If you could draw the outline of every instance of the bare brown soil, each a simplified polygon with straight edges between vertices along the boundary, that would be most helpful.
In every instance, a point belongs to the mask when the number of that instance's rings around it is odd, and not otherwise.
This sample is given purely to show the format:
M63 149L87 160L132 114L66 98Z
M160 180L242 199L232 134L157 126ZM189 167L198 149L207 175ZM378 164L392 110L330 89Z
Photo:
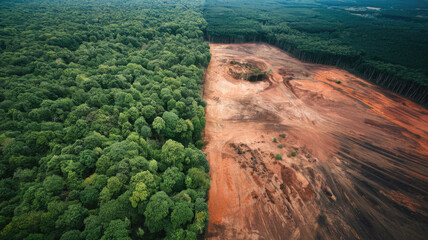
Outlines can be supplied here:
M425 239L428 229L428 111L410 101L335 67L303 63L274 47L264 44L210 44L212 59L206 73L203 96L207 102L205 136L208 143L205 150L210 164L211 184L208 201L210 217L209 227L205 237L209 239ZM273 71L264 81L254 82L235 79L229 70L231 61L238 61ZM275 160L275 154L282 154L282 160Z

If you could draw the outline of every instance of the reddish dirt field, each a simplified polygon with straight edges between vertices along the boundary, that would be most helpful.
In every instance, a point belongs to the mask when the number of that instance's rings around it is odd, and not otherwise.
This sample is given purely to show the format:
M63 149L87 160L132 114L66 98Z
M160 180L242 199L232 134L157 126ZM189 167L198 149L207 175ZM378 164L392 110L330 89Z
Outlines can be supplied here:
M205 149L210 164L211 186L209 193L209 203L210 223L205 238L210 239L426 239L428 230L428 111L408 100L335 67L303 63L277 48L264 44L210 44L212 57L204 82L203 97L207 102L206 115L205 139L208 143ZM230 71L231 61L248 63L263 70L272 69L268 78L256 83L234 78ZM275 154L282 154L282 160L275 160Z

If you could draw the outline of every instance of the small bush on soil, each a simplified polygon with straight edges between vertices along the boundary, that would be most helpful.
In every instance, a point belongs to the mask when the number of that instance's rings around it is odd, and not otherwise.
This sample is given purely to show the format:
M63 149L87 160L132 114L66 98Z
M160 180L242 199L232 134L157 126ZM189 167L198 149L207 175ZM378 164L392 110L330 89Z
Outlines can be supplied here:
M282 158L281 154L276 154L275 159L278 160L282 160Z
M282 138L285 138L286 135L284 134L280 134L278 135Z
M280 148L283 148L283 145L282 144L278 144L279 149Z
M295 157L297 154L296 152L291 152L291 156Z
M336 81L337 84L341 84L342 82L339 80Z
M273 142L277 143L275 142L277 142L277 138L273 138Z

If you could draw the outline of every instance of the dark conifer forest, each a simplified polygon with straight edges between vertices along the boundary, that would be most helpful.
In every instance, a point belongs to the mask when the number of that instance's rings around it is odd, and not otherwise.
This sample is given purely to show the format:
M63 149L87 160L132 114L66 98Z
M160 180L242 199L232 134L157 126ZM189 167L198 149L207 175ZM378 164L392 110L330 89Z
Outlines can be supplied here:
M201 131L205 124L204 111L205 104L200 95L203 70L210 60L209 45L203 42L203 29L207 25L201 14L201 3L195 0L141 1L71 0L59 1L37 0L19 0L0 2L0 102L0 239L159 239L193 239L205 229L208 221L207 190L210 186L206 156L199 150L202 146Z
M348 69L373 82L392 91L409 98L423 105L428 104L428 3L422 1L382 0L360 1L346 0L342 1L328 0L283 1L277 0L247 0L244 5L242 0L207 0L205 5L204 16L208 23L205 33L206 39L212 42L227 43L258 42L265 42L276 46L291 53L300 59L309 62L333 65Z

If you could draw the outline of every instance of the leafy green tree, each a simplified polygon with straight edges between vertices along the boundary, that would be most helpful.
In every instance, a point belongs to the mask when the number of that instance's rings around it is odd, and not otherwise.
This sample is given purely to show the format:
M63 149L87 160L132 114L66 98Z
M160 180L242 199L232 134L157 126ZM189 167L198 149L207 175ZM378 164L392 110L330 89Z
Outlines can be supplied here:
M69 206L67 210L65 210L64 214L60 216L56 222L56 227L59 228L70 230L76 229L81 229L84 225L84 220L87 216L89 211L85 208L79 203L77 204L73 204Z
M92 215L91 215L84 220L85 228L82 234L83 237L88 240L97 240L101 238L102 232L102 225L98 216Z
M92 150L85 150L81 152L79 156L80 158L80 163L81 163L88 168L92 169L93 168L94 168L98 159L98 153Z
M209 175L205 173L202 169L196 168L193 168L189 169L185 182L186 182L186 186L193 189L198 188L200 188L205 191L209 189L210 187L210 180Z
M102 147L107 140L107 138L99 133L97 132L90 132L83 140L83 146L87 149L92 150L97 147Z
M176 133L176 127L179 121L179 119L178 115L173 112L164 112L164 115L163 113L162 118L165 122L165 128L166 136L169 138L174 138Z
M51 201L48 205L47 210L48 208L48 212L42 214L41 217L40 229L43 233L47 234L51 233L55 231L55 223L59 216L62 215L67 208L67 204L63 202L59 201Z
M176 103L175 110L176 108L178 112L181 117L186 115L187 113L186 105L185 103L181 101L177 101Z
M59 195L63 189L64 187L64 180L60 176L54 175L53 175L46 177L46 178L43 183L43 187L50 193L54 195Z
M185 156L185 161L188 165L187 164L188 168L197 167L203 167L206 172L210 171L209 170L209 167L208 162L204 153L199 150L194 148L195 147L190 147L185 149L185 153L186 157Z
M112 164L112 162L110 158L106 155L103 155L97 160L96 165L96 172L101 174L105 174Z
M156 116L156 111L155 107L154 107L150 105L146 105L148 106L144 106L142 110L142 113L144 117L148 122L149 123L153 122L153 121Z
M142 116L135 121L134 127L138 134L144 138L150 138L152 135L151 129L148 125L144 118ZM156 119L155 120L156 122ZM154 122L153 123L154 125Z
M99 195L99 200L101 203L102 204L107 202L111 199L113 195L109 189L110 188L104 187L101 191Z
M81 119L80 119L76 121L76 124L66 128L66 134L64 138L68 143L72 143L78 139L81 138L87 134L88 129L88 125L86 121Z
M160 185L160 189L168 194L172 193L173 192L178 192L184 189L185 185L185 177L184 173L180 172L178 168L177 167L174 167L166 169L162 175L162 181Z
M129 159L129 164L131 168L131 172L133 172L134 174L140 172L144 170L148 170L149 168L149 161L147 161L144 157L140 156L139 156L131 159Z
M170 239L183 240L193 240L197 239L197 237L196 233L191 231L185 230L184 230L181 228L177 229L173 229L175 230L168 236Z
M158 164L156 160L150 160L149 163L148 168L151 173L156 173L158 169Z
M166 126L165 121L160 117L156 117L153 122L152 124L153 128L158 134L158 135L162 135L160 134L165 130Z
M171 111L176 108L176 101L174 99L170 99L167 103L167 107L168 111Z
M80 192L80 200L81 202L86 208L91 209L95 208L96 207L98 203L99 191L94 187L91 186L84 189L84 190Z
M104 189L102 188L107 185L108 177L104 175L95 173L92 179L91 186L95 187L98 190Z
M169 223L168 217L171 207L172 209L173 203L172 201L165 192L161 191L155 194L151 197L149 202L144 213L145 218L145 226L147 226L150 232L155 233L163 230Z
M165 144L162 147L162 158L160 162L159 167L163 171L169 167L174 166L181 170L183 169L183 163L185 158L185 154L184 147L182 144L177 142L173 140L167 140Z
M38 228L40 221L41 212L35 212L31 211L27 213L25 213L12 219L12 221L3 228L0 233L0 238L5 239L21 239L25 237L31 233L38 232Z
M188 227L189 229L190 230L197 233L202 233L203 231L207 226L209 218L209 216L208 212L204 211L202 212L200 212L196 213L195 218L195 222Z
M116 199L108 202L100 206L99 215L99 219L101 223L102 223L104 227L107 227L110 221L117 219L122 219L131 217L132 213L136 211L133 209L130 203L129 198L131 195L130 191L127 191Z
M126 141L117 142L108 147L104 150L107 157L109 157L112 161L117 162L125 158L130 158L138 155L139 151L141 150L137 143L133 141L128 141L124 140Z
M172 100L172 94L170 89L166 88L162 88L160 92L160 96L161 98L164 102L168 102L171 98Z
M61 236L60 240L78 240L82 239L83 240L83 238L81 236L81 232L78 230L71 230L66 232Z
M154 175L148 171L142 171L131 177L130 184L131 187L135 186L139 183L144 183L146 186L147 191L152 195L154 193L155 193L158 187L158 184L156 179Z
M138 182L136 185L131 197L130 198L131 205L135 208L137 207L139 202L145 201L149 195L149 192L146 185L142 182Z
M130 107L126 113L129 117L129 121L133 123L134 122L135 122L140 115L140 114L137 108L133 106L131 108Z
M131 240L131 238L127 235L129 234L130 222L128 219L122 220L118 219L116 220L112 220L109 224L105 231L103 236L102 236L101 240Z
M208 205L205 201L205 199L201 198L197 198L195 201L195 211L196 213L203 212L203 211L208 212Z
M174 227L178 228L188 222L191 222L194 216L191 204L187 202L179 202L175 204L174 209L171 214L171 221Z
M139 131L141 137L146 138L150 138L152 135L152 131L150 127L148 126L144 126L140 129L140 133Z
M176 135L176 136L180 136L180 138L185 139L187 138L187 134L186 133L189 128L189 124L183 119L179 119L176 125L175 131ZM191 133L190 136L191 138Z

